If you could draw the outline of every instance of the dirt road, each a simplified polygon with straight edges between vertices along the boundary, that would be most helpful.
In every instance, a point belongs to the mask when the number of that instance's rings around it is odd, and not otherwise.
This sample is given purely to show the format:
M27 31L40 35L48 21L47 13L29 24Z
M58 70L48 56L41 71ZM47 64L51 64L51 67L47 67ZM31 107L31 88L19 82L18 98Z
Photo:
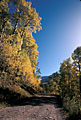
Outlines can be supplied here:
M43 96L39 97L27 98L26 99L19 103L20 104L12 107L7 107L3 109L0 110L0 120L63 120L63 115L61 107L59 106L57 100L56 96Z

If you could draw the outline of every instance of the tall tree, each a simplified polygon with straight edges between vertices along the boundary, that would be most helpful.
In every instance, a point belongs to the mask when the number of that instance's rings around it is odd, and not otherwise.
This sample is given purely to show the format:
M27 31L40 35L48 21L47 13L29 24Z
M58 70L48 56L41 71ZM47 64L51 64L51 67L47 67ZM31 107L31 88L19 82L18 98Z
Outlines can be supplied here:
M77 47L74 51L72 55L72 59L74 60L75 65L77 68L78 69L77 74L79 74L80 87L80 94L81 92L81 46L79 47Z
M69 57L68 59L64 60L62 64L61 62L60 70L61 80L60 79L61 93L62 97L65 97L66 94L70 94L71 92L71 77L72 79L71 74L72 76L71 69L72 69L71 60Z
M32 34L34 32L35 34L36 30L41 30L41 22L40 24L41 19L35 9L31 7L31 2L27 2L26 0L0 0L0 38L0 77L0 82L1 86L9 86L9 84L13 86L15 84L23 83L27 85L29 83L33 84L31 85L39 87L38 86L40 83L40 78L35 78L34 72L36 71L37 60L38 58L37 44L36 44ZM13 6L13 11L11 11L11 7Z

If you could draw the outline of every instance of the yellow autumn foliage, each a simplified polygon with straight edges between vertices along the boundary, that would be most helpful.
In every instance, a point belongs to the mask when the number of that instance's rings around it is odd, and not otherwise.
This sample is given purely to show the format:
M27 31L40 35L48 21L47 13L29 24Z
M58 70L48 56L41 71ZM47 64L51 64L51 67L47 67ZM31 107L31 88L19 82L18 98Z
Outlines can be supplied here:
M36 30L41 30L41 26L40 21L41 19L36 11L36 10L31 7L31 2L27 2L26 0L16 0L18 1L13 0L13 3L12 0L1 0L0 3L0 10L1 14L0 21L0 58L0 86L7 87L9 86L9 88L14 86L14 89L21 91L21 86L27 85L33 86L38 88L40 84L41 79L36 77L35 75L36 73L36 68L38 56L38 52L37 47L38 47L32 34L32 32L36 32ZM13 8L15 9L13 13L11 15L10 11L11 7L10 6L12 3L15 7ZM24 93L24 90L23 91Z

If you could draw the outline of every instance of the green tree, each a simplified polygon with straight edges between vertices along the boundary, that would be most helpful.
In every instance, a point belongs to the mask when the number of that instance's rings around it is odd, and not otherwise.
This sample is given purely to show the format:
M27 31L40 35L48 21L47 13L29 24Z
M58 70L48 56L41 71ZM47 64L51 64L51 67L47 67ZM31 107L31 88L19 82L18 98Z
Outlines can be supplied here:
M72 55L72 59L74 60L75 65L77 68L77 74L79 75L80 87L80 94L81 92L81 47L77 47L74 51Z
M62 64L61 62L60 71L60 77L61 75L60 83L61 91L60 93L62 94L60 94L63 100L63 105L65 109L69 111L69 115L78 114L80 111L80 103L81 105L80 96L79 84L79 80L78 73L79 71L76 64L76 61L71 62L71 61L70 57L69 59L64 60Z
M60 70L61 80L60 79L61 93L62 97L65 97L66 94L70 94L71 92L71 80L72 76L70 75L72 75L71 70L72 69L71 60L69 57L68 59L64 60L62 64L61 62Z

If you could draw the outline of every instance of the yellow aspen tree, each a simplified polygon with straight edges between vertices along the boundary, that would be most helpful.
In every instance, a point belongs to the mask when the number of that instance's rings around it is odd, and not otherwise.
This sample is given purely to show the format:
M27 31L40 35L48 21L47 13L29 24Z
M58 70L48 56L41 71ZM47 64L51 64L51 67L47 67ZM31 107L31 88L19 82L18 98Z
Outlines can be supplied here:
M33 87L39 84L40 84L40 79L36 79L34 75L36 64L37 66L38 53L37 49L37 45L32 35L32 32L36 32L36 30L41 30L41 22L40 24L41 19L35 9L31 7L31 2L28 2L24 0L1 0L0 3L0 41L0 75L2 76L0 79L2 79L3 86L6 86L8 82L10 85L18 84L16 85L23 83L27 85L29 83L31 83ZM14 10L11 14L10 6L12 5L14 6ZM2 78L4 75L5 74L5 83L4 80Z

